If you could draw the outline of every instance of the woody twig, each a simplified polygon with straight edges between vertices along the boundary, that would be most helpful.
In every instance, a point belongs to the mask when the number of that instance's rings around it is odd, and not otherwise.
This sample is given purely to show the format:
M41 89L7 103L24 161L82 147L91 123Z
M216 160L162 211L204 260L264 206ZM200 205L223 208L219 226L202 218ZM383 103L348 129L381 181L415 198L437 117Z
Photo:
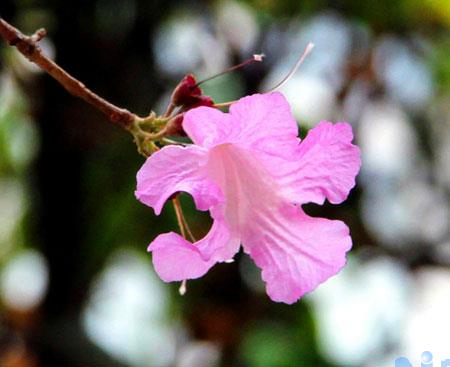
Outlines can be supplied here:
M102 98L89 89L81 82L75 78L44 54L38 44L40 40L46 36L46 29L40 29L30 36L26 36L19 30L0 17L0 36L10 45L16 47L19 52L54 78L71 94L82 99L106 115L109 120L127 129L131 128L134 121L141 119L133 113L125 109L116 106Z

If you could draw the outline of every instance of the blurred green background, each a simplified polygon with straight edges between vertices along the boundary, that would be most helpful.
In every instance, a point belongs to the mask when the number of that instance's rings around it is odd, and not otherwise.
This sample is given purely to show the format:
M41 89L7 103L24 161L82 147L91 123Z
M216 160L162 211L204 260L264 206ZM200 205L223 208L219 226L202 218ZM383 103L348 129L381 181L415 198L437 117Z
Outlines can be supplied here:
M234 263L217 265L202 279L188 282L188 293L179 297L177 284L164 284L155 274L145 247L158 233L178 229L170 204L160 217L134 199L135 174L143 162L129 135L110 123L91 107L67 94L59 85L21 57L14 49L0 43L0 367L71 366L153 366L202 367L225 366L276 367L305 366L393 366L396 357L405 356L418 366L422 351L431 350L436 364L449 357L450 296L450 0L308 1L257 0L239 1L68 0L64 1L1 0L0 15L28 34L43 26L50 32L41 45L58 63L106 99L137 113L162 112L175 85L189 71L202 79L262 51L267 56L264 62L204 84L204 90L218 103L270 88L285 75L309 41L317 45L300 70L283 88L303 133L323 119L351 122L363 156L363 167L357 185L346 202L338 206L307 206L306 210L314 215L345 220L351 230L354 243L346 269L293 306L274 303L266 296L258 270L246 256L239 255ZM211 221L205 213L196 212L189 197L181 197L196 236L201 237L208 229Z

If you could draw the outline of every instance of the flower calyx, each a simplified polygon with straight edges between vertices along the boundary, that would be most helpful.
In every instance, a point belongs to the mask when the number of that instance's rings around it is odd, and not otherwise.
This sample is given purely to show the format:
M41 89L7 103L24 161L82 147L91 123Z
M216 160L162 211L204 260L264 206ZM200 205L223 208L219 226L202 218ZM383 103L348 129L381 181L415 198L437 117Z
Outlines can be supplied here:
M213 107L214 103L211 97L204 95L195 78L192 74L188 74L179 82L172 93L169 105L163 115L158 116L153 110L147 117L137 117L128 128L131 133L138 148L139 153L147 157L159 149L159 145L165 145L167 140L166 136L177 136L184 137L186 134L183 129L182 124L185 112L197 107L205 106L208 107Z

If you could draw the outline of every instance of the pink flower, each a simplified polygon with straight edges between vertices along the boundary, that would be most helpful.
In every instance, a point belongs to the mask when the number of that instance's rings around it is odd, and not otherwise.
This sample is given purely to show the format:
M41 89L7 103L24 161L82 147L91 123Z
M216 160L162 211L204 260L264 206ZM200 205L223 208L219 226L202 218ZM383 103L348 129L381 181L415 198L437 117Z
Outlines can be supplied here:
M345 255L352 245L347 226L341 221L309 217L300 206L309 202L323 204L325 199L334 204L343 203L353 185L361 164L359 148L351 144L353 137L351 127L346 123L321 122L300 142L297 125L283 95L278 92L245 97L232 105L228 114L209 107L201 107L188 111L184 117L183 128L194 144L186 147L168 146L151 155L137 174L137 198L154 209L159 214L166 200L175 192L184 191L191 194L198 210L209 210L214 222L209 232L204 238L193 244L173 232L160 235L147 248L153 253L154 267L161 278L167 282L201 277L216 263L231 259L238 251L241 245L261 269L267 292L271 300L292 303L338 272L346 263Z

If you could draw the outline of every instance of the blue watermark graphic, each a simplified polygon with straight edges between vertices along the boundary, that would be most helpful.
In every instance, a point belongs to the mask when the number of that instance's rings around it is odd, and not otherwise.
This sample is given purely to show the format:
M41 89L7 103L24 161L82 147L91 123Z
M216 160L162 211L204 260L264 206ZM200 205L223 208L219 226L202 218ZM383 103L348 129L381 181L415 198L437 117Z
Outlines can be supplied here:
M420 367L450 367L450 359L446 359L441 361L439 365L438 362L435 366L433 363L433 357L432 353L428 351L424 351L421 356L421 363ZM394 367L415 367L409 360L408 358L404 357L400 357L395 360L395 364Z

